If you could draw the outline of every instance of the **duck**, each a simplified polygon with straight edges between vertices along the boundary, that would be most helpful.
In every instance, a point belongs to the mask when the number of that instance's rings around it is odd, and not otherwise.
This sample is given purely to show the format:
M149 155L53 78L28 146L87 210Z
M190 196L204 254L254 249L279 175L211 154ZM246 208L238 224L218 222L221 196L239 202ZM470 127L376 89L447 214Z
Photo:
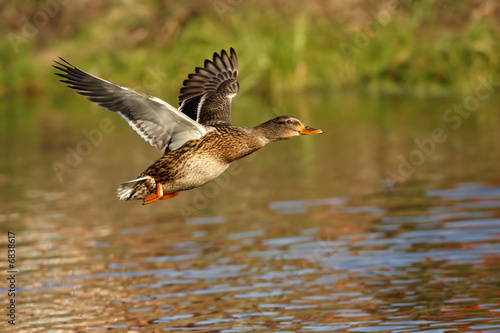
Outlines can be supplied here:
M232 125L231 116L231 101L239 93L238 72L238 62L235 50L231 47L229 53L223 50L219 54L214 52L212 60L206 59L202 67L196 67L194 73L189 74L180 91L177 108L158 98L133 89L103 79L81 70L62 58L52 66L58 70L57 75L63 78L61 82L93 102L109 111L117 113L146 141L158 150L160 157L135 179L123 183L118 186L117 195L120 200L142 200L144 205L175 197L181 192L199 187L213 180L226 170L231 163L257 151L272 142L289 139L300 136L322 134L322 130L309 127L296 117L289 115L282 115L253 127L237 127Z

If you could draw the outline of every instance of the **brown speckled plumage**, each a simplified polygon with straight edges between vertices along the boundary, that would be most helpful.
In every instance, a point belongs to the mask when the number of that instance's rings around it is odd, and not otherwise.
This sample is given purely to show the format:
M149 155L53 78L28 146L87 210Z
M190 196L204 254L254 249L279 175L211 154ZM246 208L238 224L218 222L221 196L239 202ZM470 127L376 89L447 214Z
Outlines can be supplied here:
M251 128L240 128L221 126L215 128L200 139L188 141L180 148L164 155L147 168L138 178L149 176L158 182L162 183L165 192L176 192L186 190L200 186L215 178L219 174L225 170L230 163L243 157L263 147L263 143L256 139L251 135L256 131ZM136 193L141 188L141 184L136 184ZM130 199L140 198L140 195L135 194Z
M281 116L254 127L233 127L231 123L231 101L240 89L237 81L238 65L235 51L231 48L229 56L223 49L220 56L215 52L212 61L206 60L203 68L198 67L184 82L180 92L178 109L159 99L107 81L80 70L61 59L64 63L57 62L56 68L64 72L58 73L71 88L109 110L118 113L147 141L156 147L162 156L145 170L138 178L120 185L118 189L118 197L123 200L143 199L145 204L174 197L181 191L188 190L202 185L212 180L226 170L230 163L256 151L270 142L286 139L305 134L319 134L323 131L309 128L298 119L291 116Z

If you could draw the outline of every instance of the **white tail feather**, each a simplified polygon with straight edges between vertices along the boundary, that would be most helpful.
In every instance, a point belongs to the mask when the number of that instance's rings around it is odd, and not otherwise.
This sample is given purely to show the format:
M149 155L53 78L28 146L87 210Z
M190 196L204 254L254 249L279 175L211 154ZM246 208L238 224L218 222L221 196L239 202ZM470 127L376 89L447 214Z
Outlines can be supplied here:
M130 199L133 194L135 193L135 188L137 184L149 178L147 177L142 177L120 184L117 190L117 196L118 196L120 200L126 200Z

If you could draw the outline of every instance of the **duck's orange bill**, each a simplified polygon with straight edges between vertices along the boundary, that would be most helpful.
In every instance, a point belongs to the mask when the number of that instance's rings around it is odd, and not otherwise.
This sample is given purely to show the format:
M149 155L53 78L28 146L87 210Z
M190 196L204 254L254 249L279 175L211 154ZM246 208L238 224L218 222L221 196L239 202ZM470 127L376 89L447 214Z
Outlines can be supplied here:
M299 134L304 135L313 135L325 133L322 131L324 130L318 129L311 128L303 124L301 124L301 129L299 133Z

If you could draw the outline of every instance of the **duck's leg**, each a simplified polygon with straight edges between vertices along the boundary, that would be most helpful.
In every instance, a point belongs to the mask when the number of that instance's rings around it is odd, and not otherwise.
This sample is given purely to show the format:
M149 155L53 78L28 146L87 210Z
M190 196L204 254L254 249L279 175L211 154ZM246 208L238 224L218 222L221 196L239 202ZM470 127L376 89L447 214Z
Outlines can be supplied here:
M162 198L164 193L163 192L163 188L161 183L160 182L156 182L156 191L152 193L145 196L143 200L143 205L149 204L154 202Z
M160 182L156 182L156 191L146 196L143 201L143 205L149 204L159 200L164 200L172 198L180 194L180 192L174 192L164 193L163 191L163 187Z
M160 200L164 200L169 199L175 197L181 193L179 192L171 192L167 193L164 193L162 197L161 196Z

